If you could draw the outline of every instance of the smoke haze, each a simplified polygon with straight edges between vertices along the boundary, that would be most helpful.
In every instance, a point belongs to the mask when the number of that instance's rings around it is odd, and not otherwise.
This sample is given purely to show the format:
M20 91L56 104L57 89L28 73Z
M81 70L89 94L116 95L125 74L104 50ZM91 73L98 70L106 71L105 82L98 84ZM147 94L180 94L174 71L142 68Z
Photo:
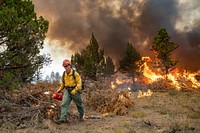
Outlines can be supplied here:
M172 41L178 44L180 47L173 52L176 59L180 59L181 61L179 65L190 70L198 70L200 67L200 62L198 58L200 57L200 1L198 0L140 0L114 0L110 1L104 0L97 0L93 1L87 0L82 1L78 0L32 0L35 6L35 10L38 16L42 16L49 21L49 29L47 36L48 41L59 41L59 47L66 48L66 51L79 51L83 49L88 45L93 32L101 48L103 48L106 56L110 56L113 60L117 61L123 56L123 52L126 47L127 42L130 41L141 54L143 56L147 56L154 57L150 49L153 39L161 28L165 28L170 36Z

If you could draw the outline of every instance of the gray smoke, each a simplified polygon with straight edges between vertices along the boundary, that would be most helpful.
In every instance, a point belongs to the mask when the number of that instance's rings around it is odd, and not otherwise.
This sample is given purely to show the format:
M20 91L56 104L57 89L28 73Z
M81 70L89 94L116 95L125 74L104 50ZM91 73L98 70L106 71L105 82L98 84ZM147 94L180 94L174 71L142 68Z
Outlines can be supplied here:
M88 45L93 32L100 46L100 47L104 49L107 56L111 56L114 60L118 60L123 56L123 52L126 47L127 42L130 41L141 54L143 56L147 56L154 57L150 49L153 41L153 37L156 35L160 28L165 28L171 38L171 41L176 42L180 47L174 51L175 57L181 60L179 65L190 70L198 70L200 66L200 62L198 58L200 57L200 4L199 0L192 0L188 2L185 0L125 0L113 0L108 2L107 0L98 0L94 1L86 0L82 1L76 0L71 1L69 0L41 0L43 1L33 0L35 7L35 11L40 15L49 20L50 24L49 30L47 36L48 40L58 40L63 47L66 46L72 51L82 50L86 46Z

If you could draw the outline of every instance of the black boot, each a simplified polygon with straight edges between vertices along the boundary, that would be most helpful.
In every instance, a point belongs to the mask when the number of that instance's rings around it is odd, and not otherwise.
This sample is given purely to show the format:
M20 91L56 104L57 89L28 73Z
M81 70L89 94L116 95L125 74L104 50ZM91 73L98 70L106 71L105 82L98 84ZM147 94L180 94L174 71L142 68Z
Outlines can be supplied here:
M84 122L83 116L80 116L79 119L80 122Z
M67 121L65 120L59 120L61 119L55 121L56 124L60 124L67 123Z

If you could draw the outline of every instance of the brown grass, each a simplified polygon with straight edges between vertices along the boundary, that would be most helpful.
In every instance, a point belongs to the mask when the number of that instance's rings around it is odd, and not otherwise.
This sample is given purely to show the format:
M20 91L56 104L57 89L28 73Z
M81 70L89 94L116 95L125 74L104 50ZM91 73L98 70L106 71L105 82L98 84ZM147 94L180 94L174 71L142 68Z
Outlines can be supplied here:
M84 101L86 116L100 116L89 119L85 119L85 122L81 123L74 121L69 124L57 125L52 121L59 116L59 110L54 110L54 113L50 114L43 112L36 112L30 117L25 118L20 121L12 121L11 117L3 117L0 120L0 132L5 133L9 132L24 133L47 133L51 132L56 133L68 132L75 133L94 133L92 132L101 133L121 133L134 132L138 133L142 132L163 133L175 132L186 133L196 133L200 132L200 103L199 105L200 98L200 94L189 91L179 91L168 89L163 89L154 91L152 96L148 97L137 98L137 93L132 93L131 95L126 91L118 92L109 88L109 86L105 87L98 85L87 89L82 94ZM12 94L5 94L6 100L1 96L0 103L0 115L8 111L11 113L22 112L27 108L28 104L38 104L38 100L33 100L30 95L25 95L27 92L38 99L50 102L50 101L60 107L60 102L54 100L49 96L42 96L40 91L45 92L43 91L49 90L52 94L57 89L57 85L45 84L41 83L36 86L30 86L23 89ZM69 111L71 115L73 120L78 113L75 105L72 103L70 106ZM108 113L109 115L104 116L103 113ZM40 105L44 105L41 102Z

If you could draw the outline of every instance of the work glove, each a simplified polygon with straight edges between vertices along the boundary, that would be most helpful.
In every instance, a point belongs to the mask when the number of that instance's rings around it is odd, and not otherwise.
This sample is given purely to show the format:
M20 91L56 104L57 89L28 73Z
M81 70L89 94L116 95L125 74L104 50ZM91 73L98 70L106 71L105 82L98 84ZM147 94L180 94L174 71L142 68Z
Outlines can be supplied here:
M75 90L74 88L71 92L72 95L75 95L77 92L76 88Z

